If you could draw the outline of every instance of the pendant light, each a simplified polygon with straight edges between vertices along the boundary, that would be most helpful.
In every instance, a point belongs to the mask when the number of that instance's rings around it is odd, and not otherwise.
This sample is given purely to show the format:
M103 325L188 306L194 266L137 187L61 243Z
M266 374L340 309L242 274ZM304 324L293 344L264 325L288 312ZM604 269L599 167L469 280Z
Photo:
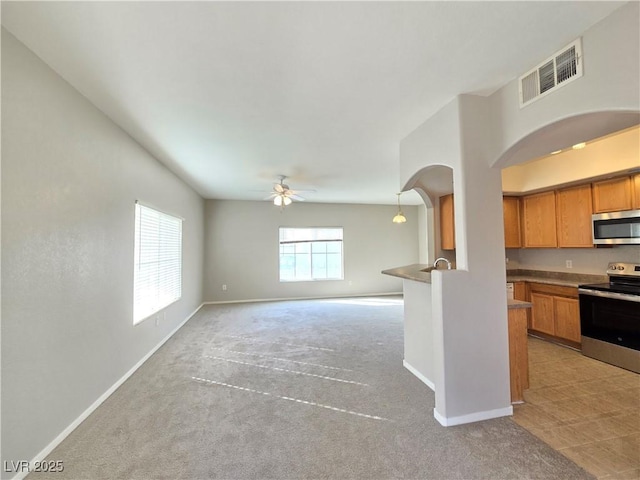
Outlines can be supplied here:
M393 223L398 223L396 224L404 223L407 221L406 217L404 215L401 210L400 203L400 196L402 192L398 193L397 192L398 212L393 218Z

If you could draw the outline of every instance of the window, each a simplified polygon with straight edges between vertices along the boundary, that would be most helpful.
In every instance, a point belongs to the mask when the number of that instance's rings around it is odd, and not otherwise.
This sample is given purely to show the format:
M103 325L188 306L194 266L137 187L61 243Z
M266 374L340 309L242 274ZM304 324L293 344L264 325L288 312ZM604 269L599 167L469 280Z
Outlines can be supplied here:
M135 241L134 264L134 294L133 323L136 324L177 300L181 298L182 250L182 220L137 203L135 207Z
M280 228L280 256L280 281L338 280L343 278L343 228Z

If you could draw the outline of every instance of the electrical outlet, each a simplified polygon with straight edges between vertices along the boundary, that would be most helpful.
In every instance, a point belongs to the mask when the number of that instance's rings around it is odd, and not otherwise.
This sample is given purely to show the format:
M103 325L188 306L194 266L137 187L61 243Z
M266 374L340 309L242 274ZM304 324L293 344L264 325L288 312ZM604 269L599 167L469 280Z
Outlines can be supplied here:
M570 269L574 267L572 265L572 260L566 260L566 268Z
M352 286L353 284L352 280L351 282L350 280L348 283L349 286Z
M224 284L222 286L222 291L227 291L227 286L228 285Z
M509 259L507 256L505 259L505 263L508 264L509 263Z
M155 325L158 326L159 326L160 320L160 314L158 314L157 316L156 314L155 321Z

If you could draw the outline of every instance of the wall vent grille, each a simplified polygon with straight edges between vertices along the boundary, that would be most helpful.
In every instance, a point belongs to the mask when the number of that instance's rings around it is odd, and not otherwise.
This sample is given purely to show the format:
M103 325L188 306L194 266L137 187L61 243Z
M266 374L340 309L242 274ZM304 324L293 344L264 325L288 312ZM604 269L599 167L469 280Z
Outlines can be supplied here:
M559 51L543 62L520 77L519 82L519 99L521 108L564 86L574 80L581 77L583 73L583 59L582 54L581 39L579 38Z

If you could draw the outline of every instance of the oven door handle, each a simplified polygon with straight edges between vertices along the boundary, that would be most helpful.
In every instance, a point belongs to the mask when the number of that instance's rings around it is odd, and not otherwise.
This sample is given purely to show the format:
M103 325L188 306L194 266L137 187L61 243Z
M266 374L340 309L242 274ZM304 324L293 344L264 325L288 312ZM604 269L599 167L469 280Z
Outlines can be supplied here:
M626 294L611 292L600 291L580 288L578 290L579 294L615 299L620 300L636 302L640 303L640 295Z

